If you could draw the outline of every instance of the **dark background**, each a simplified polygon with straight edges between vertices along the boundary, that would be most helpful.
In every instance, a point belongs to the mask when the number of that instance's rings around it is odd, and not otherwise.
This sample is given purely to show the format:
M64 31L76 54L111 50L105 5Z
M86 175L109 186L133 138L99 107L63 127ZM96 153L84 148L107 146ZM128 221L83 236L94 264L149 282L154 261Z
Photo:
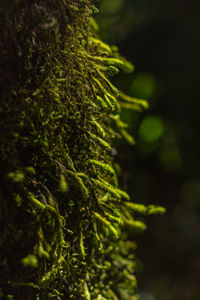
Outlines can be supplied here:
M142 262L138 271L140 300L195 300L200 298L200 220L199 216L200 206L200 162L199 158L200 148L199 134L200 130L200 84L199 80L200 66L200 1L156 0L103 0L97 4L100 10L97 19L100 26L99 35L107 42L118 46L121 54L131 61L136 66L133 74L118 75L114 81L122 90L131 95L149 100L150 109L142 114L125 111L122 112L122 119L131 123L129 132L135 136L137 144L133 147L121 144L121 154L117 154L117 160L122 164L122 185L129 191L134 202L162 205L167 208L167 213L163 216L147 217L148 230L143 234L132 238L137 240L138 247L137 256Z

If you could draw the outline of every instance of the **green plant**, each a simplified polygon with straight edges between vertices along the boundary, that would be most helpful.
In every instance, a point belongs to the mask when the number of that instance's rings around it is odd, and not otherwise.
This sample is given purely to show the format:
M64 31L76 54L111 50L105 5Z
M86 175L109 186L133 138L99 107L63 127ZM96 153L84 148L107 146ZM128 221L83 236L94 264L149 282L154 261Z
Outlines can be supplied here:
M89 0L56 0L37 1L13 0L2 4L0 9L1 21L1 104L0 108L1 124L1 147L0 151L1 179L1 204L0 225L1 229L0 252L0 271L1 293L5 299L120 299L136 299L135 293L136 281L134 274L135 264L133 253L135 244L126 240L126 226L138 230L145 229L144 223L134 218L137 213L145 214L164 211L162 208L148 207L132 203L127 193L119 189L111 145L113 138L122 136L132 144L135 142L126 130L127 125L122 122L119 115L121 107L140 110L147 107L146 101L132 98L120 93L108 78L120 70L131 71L132 65L120 57L115 47L110 47L99 40L96 34L96 23L91 17L95 9Z

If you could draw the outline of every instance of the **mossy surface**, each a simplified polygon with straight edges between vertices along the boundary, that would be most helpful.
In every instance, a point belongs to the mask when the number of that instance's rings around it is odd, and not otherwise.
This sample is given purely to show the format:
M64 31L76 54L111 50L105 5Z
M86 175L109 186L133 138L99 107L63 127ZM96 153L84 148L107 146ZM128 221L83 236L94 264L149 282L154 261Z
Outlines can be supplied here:
M81 300L98 299L136 299L135 290L136 286L134 252L135 244L126 240L126 226L139 230L144 229L145 225L141 222L135 220L135 213L153 213L157 209L152 206L148 208L131 203L128 195L119 188L112 152L112 139L118 136L123 136L132 144L133 140L126 131L126 125L120 121L119 115L121 104L139 110L146 107L146 103L119 93L108 78L117 73L120 68L131 72L132 66L121 58L115 49L101 42L96 35L96 25L91 16L96 10L89 0L57 0L33 1L13 0L2 3L0 9L1 24L0 46L1 64L0 79L1 92L0 115L0 165L1 169L0 206L0 299L74 299Z

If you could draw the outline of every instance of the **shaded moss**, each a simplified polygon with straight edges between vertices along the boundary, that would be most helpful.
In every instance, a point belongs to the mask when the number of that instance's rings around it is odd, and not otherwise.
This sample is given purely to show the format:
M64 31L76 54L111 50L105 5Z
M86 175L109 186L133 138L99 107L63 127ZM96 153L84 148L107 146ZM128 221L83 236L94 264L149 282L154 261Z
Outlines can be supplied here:
M119 92L108 79L122 69L130 71L132 67L115 52L115 57L110 47L99 40L94 30L95 24L92 15L95 9L89 0L39 1L12 0L2 4L0 9L1 23L0 47L1 61L1 83L0 127L1 137L0 158L1 171L0 178L1 182L0 201L1 210L0 219L1 236L0 245L0 290L2 297L20 299L135 299L136 280L134 276L135 264L133 255L134 243L126 241L125 226L142 227L141 222L134 221L133 216L124 202L129 200L129 196L118 188L117 177L113 167L112 140L117 134L113 122L117 120L118 133L133 143L119 117L120 105L117 99ZM121 99L139 110L146 105L144 101L131 99L121 94ZM133 211L141 211L135 205Z

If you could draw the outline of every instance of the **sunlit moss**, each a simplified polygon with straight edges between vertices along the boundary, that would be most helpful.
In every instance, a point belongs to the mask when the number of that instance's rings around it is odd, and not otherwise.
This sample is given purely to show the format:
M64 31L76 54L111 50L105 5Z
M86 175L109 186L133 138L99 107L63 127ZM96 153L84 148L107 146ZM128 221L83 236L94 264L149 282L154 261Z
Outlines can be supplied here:
M1 239L0 260L0 276L1 292L5 299L11 296L19 300L36 299L70 299L74 300L105 299L136 299L135 262L132 255L133 245L127 241L127 227L136 230L144 230L146 226L143 221L137 219L125 202L130 200L129 194L119 188L116 171L120 169L114 163L112 141L115 137L126 138L133 145L134 139L126 130L127 125L122 122L119 115L122 104L140 111L147 107L147 102L121 94L109 79L121 69L130 73L133 67L125 59L121 58L115 47L110 47L100 41L95 31L97 27L91 16L96 10L89 0L59 1L47 0L42 2L18 0L4 3L0 11L2 33L0 38L2 67L0 71L2 92L0 109L1 121L1 134L0 161L1 171L0 216Z
M21 260L23 265L26 267L32 267L37 268L38 266L38 261L36 256L34 255L29 254L29 255Z

